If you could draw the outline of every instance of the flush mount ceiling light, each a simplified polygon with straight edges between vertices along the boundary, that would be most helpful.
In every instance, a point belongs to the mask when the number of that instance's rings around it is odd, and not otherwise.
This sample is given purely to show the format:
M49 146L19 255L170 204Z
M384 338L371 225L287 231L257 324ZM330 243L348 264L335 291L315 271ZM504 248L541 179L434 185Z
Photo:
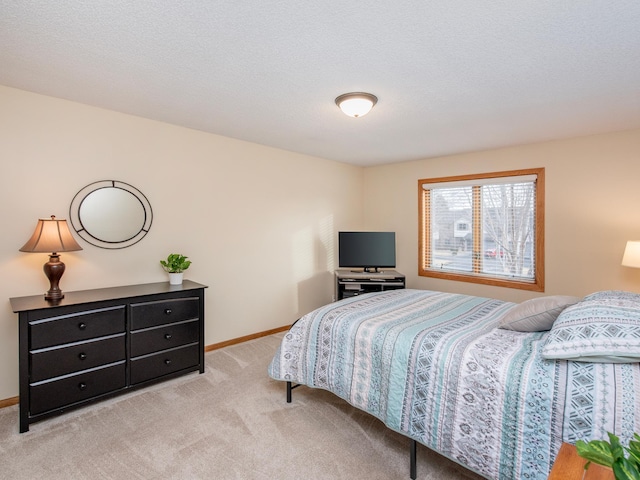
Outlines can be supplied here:
M335 102L342 112L351 117L360 117L366 115L371 110L378 100L376 96L368 93L360 92L354 92L341 95L336 98Z

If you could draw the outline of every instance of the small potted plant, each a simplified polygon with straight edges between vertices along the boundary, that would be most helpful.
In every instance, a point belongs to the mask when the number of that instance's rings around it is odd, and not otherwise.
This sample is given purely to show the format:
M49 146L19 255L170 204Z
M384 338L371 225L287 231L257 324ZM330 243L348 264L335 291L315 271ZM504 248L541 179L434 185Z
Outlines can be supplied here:
M159 260L162 267L169 275L169 283L172 285L178 285L182 284L183 278L183 272L188 269L192 262L184 255L171 253L168 256L166 260Z
M622 446L618 436L608 432L609 442L602 440L592 440L587 443L579 439L576 443L576 448L579 455L588 460L585 468L586 470L591 462L611 468L614 474L615 480L640 480L640 436L636 432L633 439L629 443L628 448Z

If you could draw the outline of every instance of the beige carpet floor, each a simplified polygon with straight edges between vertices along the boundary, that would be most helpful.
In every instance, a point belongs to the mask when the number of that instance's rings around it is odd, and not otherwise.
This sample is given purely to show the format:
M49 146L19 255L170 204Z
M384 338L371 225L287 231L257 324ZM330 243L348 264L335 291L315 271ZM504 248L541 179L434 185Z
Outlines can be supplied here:
M283 334L277 334L207 353L205 374L192 374L99 403L32 425L28 433L18 434L18 407L0 409L0 478L16 480L95 479L249 479L264 480L313 479L409 479L409 440L386 428L380 421L352 407L346 402L327 392L303 387L293 390L293 404L285 403L285 384L269 378L265 370ZM464 479L476 480L480 477L419 445L418 456L418 480Z

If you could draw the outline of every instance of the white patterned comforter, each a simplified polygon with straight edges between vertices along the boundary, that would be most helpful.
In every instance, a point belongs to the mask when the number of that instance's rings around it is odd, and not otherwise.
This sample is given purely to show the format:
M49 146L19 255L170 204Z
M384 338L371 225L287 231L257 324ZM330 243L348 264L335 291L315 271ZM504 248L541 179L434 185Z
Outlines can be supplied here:
M589 363L544 360L539 355L546 332L522 333L496 328L499 316L514 304L492 299L419 290L394 290L346 299L320 308L302 317L285 336L269 367L271 378L329 390L353 405L377 417L389 427L491 479L546 479L562 440L573 444L579 439L606 438L606 431L617 433L625 443L640 426L640 364Z

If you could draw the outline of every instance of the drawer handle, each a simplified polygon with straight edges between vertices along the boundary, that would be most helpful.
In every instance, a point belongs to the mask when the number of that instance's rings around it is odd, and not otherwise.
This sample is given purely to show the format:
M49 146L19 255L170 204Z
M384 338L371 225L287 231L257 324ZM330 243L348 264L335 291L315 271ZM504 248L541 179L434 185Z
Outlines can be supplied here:
M169 333L168 333L164 335L164 337L166 340L170 340L172 337L173 336Z
M87 324L83 322L82 322L78 324L78 328L81 330L85 330L87 326Z
M81 391L86 390L87 386L87 384L83 382L80 382L78 385L78 387Z
M164 310L164 312L166 315L170 315L172 312L173 311L169 308L168 308Z
M166 365L170 365L171 364L171 360L169 359L165 359L164 362Z
M78 354L78 358L81 360L85 360L87 357L86 353L82 352Z

